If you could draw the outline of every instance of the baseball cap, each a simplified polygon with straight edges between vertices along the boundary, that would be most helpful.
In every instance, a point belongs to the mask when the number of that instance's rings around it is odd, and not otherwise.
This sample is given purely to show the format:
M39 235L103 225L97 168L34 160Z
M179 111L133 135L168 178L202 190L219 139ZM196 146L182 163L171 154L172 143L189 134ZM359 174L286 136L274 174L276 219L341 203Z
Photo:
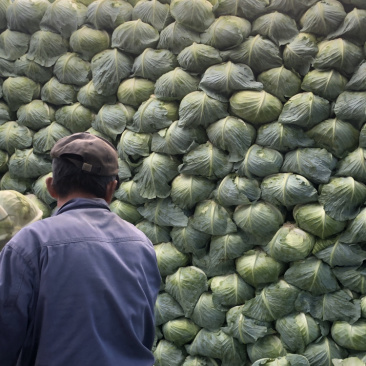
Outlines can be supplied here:
M116 148L108 141L101 137L85 132L80 132L64 137L57 141L50 152L51 158L65 158L81 169L83 171L92 174L102 176L110 176L118 174L118 156Z

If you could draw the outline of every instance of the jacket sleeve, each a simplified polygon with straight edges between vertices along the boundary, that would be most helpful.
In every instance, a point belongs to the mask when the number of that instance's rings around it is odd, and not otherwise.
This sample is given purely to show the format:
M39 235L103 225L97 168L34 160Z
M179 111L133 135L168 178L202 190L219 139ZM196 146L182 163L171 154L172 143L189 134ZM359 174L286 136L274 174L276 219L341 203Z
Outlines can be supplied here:
M25 259L10 246L6 245L0 253L0 366L14 366L16 362L26 336L28 320L28 309L32 298L33 290L33 286L32 281L33 273Z

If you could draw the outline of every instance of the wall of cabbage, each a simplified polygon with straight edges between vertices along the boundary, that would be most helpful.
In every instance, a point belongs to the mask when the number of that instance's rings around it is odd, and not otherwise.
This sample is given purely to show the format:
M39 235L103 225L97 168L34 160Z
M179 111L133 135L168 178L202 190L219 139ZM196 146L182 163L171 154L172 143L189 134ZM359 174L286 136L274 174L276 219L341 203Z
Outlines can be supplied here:
M362 0L128 0L75 1L71 0L0 0L0 188L30 195L45 217L50 216L55 203L45 190L45 179L51 174L50 149L59 138L82 130L108 138L118 148L121 185L111 205L112 210L141 229L154 243L163 282L156 306L156 341L154 346L155 366L330 365L366 365L366 164L366 68L365 55L366 3ZM12 235L4 213L0 221L2 239Z

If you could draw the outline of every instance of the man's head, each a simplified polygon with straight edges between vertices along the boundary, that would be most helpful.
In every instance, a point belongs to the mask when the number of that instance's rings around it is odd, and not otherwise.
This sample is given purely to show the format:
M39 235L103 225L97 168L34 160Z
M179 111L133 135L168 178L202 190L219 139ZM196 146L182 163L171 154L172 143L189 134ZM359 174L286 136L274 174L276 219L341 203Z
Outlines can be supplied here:
M58 199L63 200L71 196L83 196L103 198L110 203L114 191L118 183L118 155L114 146L104 139L88 133L78 133L62 138L55 144L50 153L53 160L52 164L53 170L53 177L47 181L47 186L52 196Z

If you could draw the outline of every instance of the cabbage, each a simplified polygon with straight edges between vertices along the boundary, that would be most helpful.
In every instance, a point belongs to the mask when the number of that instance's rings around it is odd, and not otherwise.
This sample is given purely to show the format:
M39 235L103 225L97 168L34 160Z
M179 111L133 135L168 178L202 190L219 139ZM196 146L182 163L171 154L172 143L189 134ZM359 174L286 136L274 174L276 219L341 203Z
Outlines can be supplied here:
M194 356L187 356L182 366L217 366L219 365L214 359L210 358Z
M283 163L283 157L281 153L276 150L269 148L260 146L254 143L248 150L243 161L238 165L238 176L255 177L264 177L273 174L279 173L280 170Z
M284 11L291 16L296 19L302 14L310 7L315 4L318 0L272 0L267 9L271 11Z
M306 292L301 293L296 300L295 305L297 311L309 313L313 317L325 321L331 321L344 320L353 323L359 319L361 315L360 302L354 299L354 298L349 290L341 290L336 292L315 296Z
M154 93L157 98L164 100L180 100L188 94L197 90L198 89L199 79L196 77L191 75L182 69L178 67L173 70L168 72L163 75L156 81L155 86Z
M150 155L150 149L151 135L149 134L136 133L128 130L125 130L122 134L118 143L117 148L119 157L123 160L130 162L130 158L133 159L137 159L141 156L146 157Z
M225 62L229 60L235 63L243 63L249 66L256 74L266 70L273 68L282 66L282 59L280 55L279 47L269 40L259 35L249 37L237 47L221 52L221 56Z
M110 206L110 210L115 213L120 217L125 220L133 224L135 224L141 221L142 217L140 213L138 211L136 207L128 203L120 201L117 199L111 202Z
M292 41L285 46L283 53L283 58L284 66L288 69L292 69L297 72L302 76L306 75L309 71L311 65L318 51L318 47L317 45L315 36L309 33L299 33Z
M132 71L133 76L136 77L146 78L155 81L164 74L175 69L178 65L178 63L175 55L168 50L156 50L151 48L147 48L135 59L133 64ZM152 2L159 3L155 0L153 1L145 1L142 3L148 3Z
M137 111L132 118L133 122L128 124L127 128L132 131L136 132L147 133L156 132L164 128L168 127L177 119L178 115L178 105L174 102L166 102L157 98L153 95L146 101L141 104Z
M195 306L201 295L208 289L207 278L204 272L198 268L193 266L179 268L175 273L167 276L165 291L171 295L180 305L183 308L185 316L188 317L192 315Z
M11 0L4 0L0 1L0 30L5 28L7 23L6 18L6 13L7 7L11 4Z
M268 147L284 153L297 148L298 147L310 147L314 145L314 141L308 137L302 129L298 127L280 123L276 122L273 122L265 125L260 126L257 132L256 144L266 147Z
M243 0L239 2L231 0L219 0L215 8L215 15L220 16L226 14L230 14L251 19L256 17L265 12L266 8L269 4L268 0Z
M155 360L155 366L180 366L185 358L182 349L170 342L166 340L162 339L158 343L156 348L153 353Z
M295 173L300 174L314 183L328 183L330 179L332 172L336 165L336 160L331 153L329 153L326 149L316 148L299 148L299 149L288 152L285 156L283 164L281 168L281 172Z
M123 159L118 158L118 167L119 165L118 171L118 175L120 182L123 182L131 178L132 175L130 167L127 162L122 160Z
M170 242L160 243L161 244L154 245L155 253L156 251L157 262L160 274L163 277L174 273L181 267L183 267L189 264L189 255L182 253ZM171 341L173 340L167 339Z
M97 54L91 59L91 66L92 76L95 89L99 94L108 95L115 94L122 80L129 76L132 68L132 60L130 56L124 54L116 49L108 49Z
M140 19L144 22L149 24L159 31L162 31L166 26L174 21L170 13L170 8L168 4L163 4L157 0L147 1L149 0L141 0L137 2L132 11L132 19L135 20Z
M280 173L265 177L262 182L261 185L262 198L266 201L276 205L277 204L288 207L303 203L307 203L317 201L318 197L317 191L311 183L306 178L296 174L290 173Z
M52 148L58 140L71 134L71 132L63 126L53 121L50 125L41 129L34 134L33 141L33 152L37 154L49 154Z
M8 61L2 58L0 58L0 76L3 77L14 77L18 76L16 72L15 66L15 62L13 61Z
M192 257L192 265L197 267L204 271L208 278L209 277L227 275L235 272L234 260L226 258L221 258L217 256L213 256L211 251L200 258Z
M0 34L0 57L7 60L11 61L15 61L26 53L28 50L30 39L30 35L8 29Z
M205 200L209 197L215 186L215 183L211 181L206 178L197 176L180 174L174 178L171 184L171 191L170 195L174 204L175 204L184 210L187 209L192 209L199 202Z
M206 200L201 202L196 205L194 213L192 220L192 225L195 229L203 232L207 234L216 235L224 235L238 231L237 228L230 216L230 213L222 206L217 203L213 200Z
M273 329L271 329L271 324L268 322L264 322L249 318L242 314L243 305L233 307L226 312L226 318L227 326L222 328L222 331L231 336L237 339L244 344L255 343L259 339L269 334L275 333Z
M111 104L115 103L115 95L106 96L98 93L92 79L89 83L81 87L77 93L77 101L81 103L85 107L95 111L98 111L103 105L107 103Z
M219 204L223 206L234 206L244 204L248 204L259 199L261 195L261 190L258 181L254 179L249 179L244 177L240 177L234 174L229 174L220 182L219 182L215 191L213 191L212 195Z
M308 131L307 135L315 141L317 147L324 148L334 155L335 157L340 158L344 157L347 153L356 149L359 141L359 131L350 124L341 120L338 118L328 119L318 124Z
M265 358L257 360L253 365L254 366L266 365L271 366L309 366L309 363L306 357L296 354L291 354L289 353L285 356L274 358Z
M303 32L315 33L317 35L324 36L337 29L341 24L346 16L343 5L339 2L335 0L322 0L313 5L310 9L307 10L300 20L301 30Z
M56 105L70 105L76 102L77 92L73 85L65 84L60 83L56 77L52 77L46 84L44 84L41 90L41 99L45 102Z
M351 325L344 321L340 321L334 322L331 329L331 333L332 337L337 344L348 349L359 351L366 351L366 346L365 342L366 338L366 334L365 330L366 324L366 320L361 319Z
M366 234L366 208L362 208L356 217L348 222L348 224L344 232L341 234L340 239L342 243L354 244L355 243L364 243L364 234Z
M173 343L178 346L182 346L187 343L188 343L194 339L200 329L201 328L191 320L186 318L181 318L177 319L171 320L165 323L162 327L163 334L165 339Z
M77 30L85 21L87 9L86 6L73 0L55 0L47 9L44 15L40 24L41 28L45 30L53 31L60 34L63 38L69 38L73 32Z
M254 20L253 25L252 34L259 34L264 37L266 37L273 41L277 45L281 46L290 42L299 32L295 20L288 15L277 11L267 14L263 15Z
M155 325L159 326L171 320L182 317L184 314L183 310L176 300L172 296L165 292L158 294L154 309L155 319Z
M179 107L179 119L178 123L179 127L188 128L202 126L206 128L211 124L228 115L227 109L228 104L211 97L202 91L195 91L186 95L181 101Z
M333 366L363 366L366 364L357 357L349 357L343 360L339 359L334 359L332 360L333 364Z
M237 162L243 160L248 150L255 140L256 134L254 127L240 119L229 115L228 117L221 119L207 127L207 134L210 141L216 146L221 149L229 152L229 162Z
M360 266L346 267L334 267L333 272L339 281L344 287L363 295L366 294L366 270L364 265Z
M301 313L292 314L277 320L276 323L276 331L280 334L282 342L288 351L295 353L303 353L307 345L316 340L321 334L320 326L316 320L307 314Z
M25 126L20 125L14 121L10 121L0 125L0 149L5 151L11 155L14 154L15 150L20 149L25 149L31 147L33 142L33 132Z
M69 41L70 45L72 51L78 53L83 60L90 61L93 57L93 56L102 51L107 49L110 45L110 38L109 34L105 31L94 29L85 25L80 28L74 32L72 34Z
M179 162L174 157L156 153L151 153L148 157L144 158L142 163L134 177L134 181L136 181L142 197L152 199L157 197L164 198L170 194L170 187L168 183L178 174L177 170Z
M147 220L143 220L136 224L136 227L140 230L150 239L153 244L155 244L163 242L169 242L171 238L170 237L170 228L168 227L163 227L155 224Z
M51 196L47 188L46 181L49 177L52 177L52 172L46 174L41 176L34 182L32 187L32 191L36 196L37 198L41 200L48 205L52 205L56 202L55 198Z
M236 270L239 275L243 278L245 282L255 287L262 287L270 284L273 282L278 280L280 275L284 273L285 269L285 265L281 262L276 260L270 256L260 249L256 247L256 249L246 251L242 256L236 259Z
M12 177L9 172L8 170L2 177L0 181L0 189L3 190L15 190L23 194L30 191L34 180L32 179L20 178Z
M27 196L26 197L36 205L42 212L42 219L46 218L51 216L51 207L47 204L41 200L34 194L29 193L25 195Z
M63 106L58 109L55 114L55 118L56 122L64 126L73 133L82 132L86 130L91 127L92 122L95 117L93 112L78 102L68 106ZM31 102L34 103L35 101Z
M346 85L346 90L357 91L359 91L366 90L366 73L365 75L366 69L366 62L364 61L360 63L360 64Z
M347 78L335 70L319 70L315 69L307 73L303 79L301 86L302 89L306 91L311 92L323 98L327 99L331 101L336 100L339 95L345 90L346 85L348 81Z
M243 42L251 33L251 25L249 21L241 17L226 15L228 16L222 16L211 22L210 27L201 34L201 43L207 45L211 46L217 49L222 50L229 49L237 46Z
M334 69L343 73L348 74L352 74L361 61L364 59L363 51L361 47L357 46L350 42L341 38L338 38L334 40L320 42L318 46L319 50L314 60L313 65L315 68L322 69Z
M138 55L142 53L146 48L155 48L159 40L159 34L157 30L149 24L145 23L139 19L140 20L134 20L128 21L120 25L114 29L112 36L112 41L111 46L131 54Z
M235 64L230 61L229 62L211 66L205 71L199 84L199 88L211 97L226 103L234 92L242 90L261 90L263 86L262 83L256 82L252 70L246 64Z
M170 11L176 22L181 24L193 30L198 32L202 32L206 30L214 21L215 17L212 11L212 5L209 1L203 0L172 0L170 6Z
M9 158L9 154L6 152L2 150L0 150L0 172L3 173L7 172L8 171L8 167L7 165Z
M188 71L201 74L209 67L213 65L221 63L222 59L218 50L211 46L200 44L194 42L190 45L189 45L180 52L177 57L177 60L181 68Z
M300 292L298 288L288 283L285 280L281 279L265 287L253 298L247 301L246 302L243 307L242 314L251 318L261 321L270 322L290 314L294 311L295 301Z
M103 30L101 29L113 30L117 27L125 22L130 21L132 17L133 6L127 2L122 0L99 0L91 2L87 9L87 22L93 25L96 29Z
M351 177L347 177L345 178L342 177L338 178L332 178L329 183L322 186L320 190L319 201L324 207L325 212L332 218L339 221L346 221L355 218L359 212L361 207L365 201L366 197L366 186L362 183L356 181Z
M334 107L334 111L339 119L343 120L344 122L348 122L354 125L356 129L360 129L364 122L366 122L366 106L365 108L366 101L366 91L361 92L345 91L339 95L337 99Z
M224 323L226 314L225 311L220 310L216 308L213 302L213 297L212 293L204 292L200 297L196 304L193 312L191 318L197 325L208 330L215 331L219 330Z
M287 352L279 337L275 335L270 334L263 337L258 340L254 343L248 344L247 351L250 361L253 363L258 360L264 358L274 358L278 357L285 356Z
M293 214L296 222L300 228L307 231L312 234L324 239L331 236L341 232L346 226L348 222L335 220L326 213L323 206L319 203L308 203L310 204L298 205L294 207Z
M122 182L119 187L115 192L113 196L119 200L129 203L136 206L144 203L148 201L146 198L141 197L140 193L137 187L137 183L132 180L128 180L130 181Z
M164 199L160 198L155 200L152 200L137 208L138 212L146 219L160 226L166 226L185 227L188 223L188 219L180 208L173 204L169 197Z
M82 86L86 84L90 81L91 77L91 70L90 63L84 60L75 53L67 52L60 56L56 62L53 68L54 74L61 83L78 85Z
M234 93L230 100L230 106L233 114L255 125L265 124L277 120L282 110L283 106L280 100L276 97L264 91L250 91L245 90Z
M14 69L15 73L19 76L25 76L29 78L38 83L44 84L53 76L52 71L52 67L48 67L42 66L36 62L32 61L27 58L27 53L14 62ZM11 76L16 76L14 75L8 75Z
M150 80L138 78L131 78L123 81L120 85L117 92L117 96L119 101L124 104L133 106L137 108L141 103L149 99L150 95L154 93L154 83Z

